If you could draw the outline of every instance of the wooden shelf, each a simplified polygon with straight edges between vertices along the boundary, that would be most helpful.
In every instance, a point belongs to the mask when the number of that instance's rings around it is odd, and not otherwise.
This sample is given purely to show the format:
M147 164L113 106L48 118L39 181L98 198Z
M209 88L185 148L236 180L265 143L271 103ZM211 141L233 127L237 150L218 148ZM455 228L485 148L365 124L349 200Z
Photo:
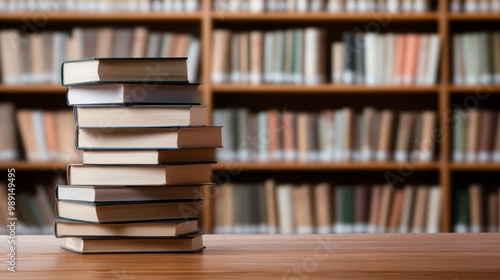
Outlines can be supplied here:
M495 162L483 163L476 162L474 163L450 163L450 170L453 171L500 171L500 163Z
M299 13L301 12L272 12L256 13L242 12L220 11L212 11L211 13L213 21L258 21L289 22L334 21L369 21L373 20L394 21L437 21L438 17L438 13L434 12L416 13L381 13L377 12L363 13L342 13L320 12L315 13L309 12Z
M484 13L475 13L455 12L449 12L448 15L448 19L451 21L499 21L500 19L500 13L498 12Z
M213 165L213 170L217 171L224 170L262 171L328 171L337 170L341 171L348 170L364 170L368 171L372 170L376 171L381 170L396 170L399 168L408 168L408 163L404 162L368 162L364 163L360 162L320 163L316 162L220 162ZM409 164L417 170L438 170L441 165L437 162L431 162L429 163L411 163Z
M10 85L0 84L0 93L3 94L62 94L66 93L66 88L60 85L56 84L44 84L22 85Z
M28 12L0 12L0 22L5 21L30 21L30 19L53 21L68 21L81 23L82 22L103 22L122 21L142 23L146 21L150 22L167 21L201 21L203 14L202 12L179 12L175 13L163 12L134 12L130 11L112 12L81 12L59 11L30 11Z
M9 168L14 168L17 170L41 171L65 170L68 164L68 163L57 161L41 161L37 162L33 161L34 162L26 161L2 161L0 164L0 169L5 170Z
M411 86L372 86L356 85L348 86L344 85L322 84L318 85L284 84L214 84L211 88L213 93L236 94L244 93L281 94L309 94L313 93L318 94L345 94L347 93L360 94L431 94L438 93L440 87L436 86L421 86L417 87Z
M500 92L500 85L483 85L471 86L451 85L447 88L450 93L461 94L479 93L483 94L488 93L495 94L499 94Z

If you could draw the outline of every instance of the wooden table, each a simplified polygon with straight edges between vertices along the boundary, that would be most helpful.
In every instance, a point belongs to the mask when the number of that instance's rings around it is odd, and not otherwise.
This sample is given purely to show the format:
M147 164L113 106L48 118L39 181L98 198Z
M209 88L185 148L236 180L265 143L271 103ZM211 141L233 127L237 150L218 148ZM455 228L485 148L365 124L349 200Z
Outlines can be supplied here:
M191 254L114 254L80 255L59 248L60 241L51 236L17 236L17 273L9 272L5 263L7 240L6 235L0 238L2 268L0 272L0 279L108 279L127 280L160 279L290 279L298 280L315 279L430 279L451 280L474 279L500 279L500 234L372 234L338 235L204 235L207 248L203 253Z

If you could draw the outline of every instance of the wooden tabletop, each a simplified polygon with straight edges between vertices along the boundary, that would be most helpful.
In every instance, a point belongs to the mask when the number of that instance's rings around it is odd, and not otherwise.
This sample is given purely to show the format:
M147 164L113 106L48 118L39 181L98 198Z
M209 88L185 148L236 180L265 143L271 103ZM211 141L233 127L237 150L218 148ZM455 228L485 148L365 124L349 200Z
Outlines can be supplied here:
M17 273L7 271L6 260L7 236L0 236L1 262L0 279L108 279L127 280L160 279L290 279L298 280L315 279L430 279L451 280L474 279L500 279L500 234L368 234L346 235L205 235L204 240L207 248L203 253L189 254L111 254L79 255L59 248L60 241L51 236L17 236Z

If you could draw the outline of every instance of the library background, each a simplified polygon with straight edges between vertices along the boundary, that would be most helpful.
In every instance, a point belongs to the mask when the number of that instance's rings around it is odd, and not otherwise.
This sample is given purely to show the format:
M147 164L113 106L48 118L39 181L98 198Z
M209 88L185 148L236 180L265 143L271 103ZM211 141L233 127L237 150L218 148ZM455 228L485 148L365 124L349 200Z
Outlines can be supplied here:
M189 81L201 83L200 93L209 113L206 117L215 125L223 125L224 149L218 151L212 179L219 185L205 188L202 225L206 233L359 233L392 232L463 232L500 231L500 183L497 175L500 170L500 13L500 0L218 0L192 0L36 1L0 1L0 116L0 166L3 171L0 186L0 214L5 222L7 169L16 168L16 197L20 222L18 234L53 234L54 185L66 183L66 164L81 161L81 153L74 149L72 112L66 104L64 87L60 85L60 65L63 60L89 57L188 57Z

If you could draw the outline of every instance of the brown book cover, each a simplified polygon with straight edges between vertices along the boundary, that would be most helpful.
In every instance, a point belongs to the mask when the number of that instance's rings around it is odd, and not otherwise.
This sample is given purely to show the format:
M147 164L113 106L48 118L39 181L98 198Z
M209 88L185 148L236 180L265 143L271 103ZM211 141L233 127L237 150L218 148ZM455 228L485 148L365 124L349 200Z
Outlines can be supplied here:
M26 156L27 160L32 161L36 160L40 160L38 157L38 150L37 145L35 141L35 135L31 116L32 112L31 110L18 110L16 116L17 114L17 120L19 131L20 129L21 138Z
M96 56L99 57L111 57L112 55L113 46L114 30L113 28L108 28L102 27L104 28L99 28L97 32L96 49Z
M391 110L383 110L381 113L380 128L378 144L376 155L376 159L379 161L385 161L389 160L389 155L391 147L393 120L394 112Z
M388 184L387 184L382 187L382 192L380 206L380 210L378 222L378 228L377 232L387 232L388 223L389 221L390 209L392 201L392 186Z
M266 180L264 185L265 191L267 222L268 233L273 234L278 233L277 215L276 202L276 184L273 179Z
M43 119L45 134L44 132L45 138L45 142L48 154L50 159L57 159L59 156L59 145L57 141L57 136L56 119L55 112L51 111L43 111Z
M212 65L211 78L212 82L217 83L225 82L228 80L229 66L229 59L227 59L230 48L230 41L231 33L229 30L217 29L213 31L212 36L213 47L212 50Z
M308 149L308 131L309 131L307 126L308 122L308 114L304 112L302 112L297 114L297 140L298 156L298 160L301 161L307 161Z
M369 187L366 185L356 185L354 192L354 233L362 233L366 232L367 228L368 219L369 193Z
M249 47L249 33L245 32L241 32L238 36L239 42L239 64L240 82L246 83L248 81L249 67L249 60L250 56Z
M499 191L498 187L492 187L488 189L487 197L488 227L488 231L491 232L497 232L500 230L499 225Z
M212 205L213 205L214 224L213 229L214 233L219 234L224 234L233 233L234 221L234 201L233 203L234 195L234 185L230 183L226 183L215 187L218 191Z
M435 139L434 131L436 126L437 116L436 111L426 110L422 114L422 127L420 143L420 161L429 161L433 160L434 149L435 149L437 139Z
M281 139L282 128L280 112L274 109L267 111L267 119L268 123L267 128L268 129L267 134L268 136L267 149L271 160L282 160L281 149L281 143L280 139Z
M293 112L285 111L282 116L283 122L282 127L283 141L283 145L284 161L294 161L297 156L297 145L296 128L295 115Z
M469 187L469 194L470 216L470 230L473 232L481 232L482 230L482 187L480 184L470 184Z
M293 190L293 206L294 204L293 213L294 217L295 233L302 234L312 234L314 230L313 225L313 221L311 199L311 194L310 185L306 184L302 184L294 187Z
M428 199L428 186L424 185L417 186L413 217L412 222L411 233L422 233L425 231L426 221L426 214Z
M389 232L393 233L398 232L400 225L401 215L403 211L403 199L404 189L402 188L397 188L393 187L392 192L393 190L393 197L392 204L390 210L390 216L389 221L388 232Z
M146 55L147 46L148 30L146 27L140 26L138 26L134 28L133 33L132 46L131 57L139 58L141 57L145 57ZM181 56L185 56L184 53L183 55L179 55ZM183 47L187 48L187 45Z
M316 229L316 233L322 234L326 234L331 232L331 227L332 223L331 218L331 205L330 199L331 195L330 193L331 189L331 185L328 183L319 183L314 186L314 217Z
M397 134L396 141L396 145L395 149L394 158L397 161L404 161L408 160L409 152L410 154L411 140L411 134L414 123L414 114L411 112L402 112L399 116L399 121Z
M492 153L493 145L493 141L495 125L495 115L493 111L489 110L480 111L480 117L479 115L480 120L479 124L480 128L478 139L479 143L478 144L478 161L483 162L490 161Z
M0 160L14 160L18 158L18 151L16 135L16 131L15 108L13 103L0 103L0 132L1 130L0 139ZM23 128L19 126L20 130Z
M477 160L478 145L479 123L479 110L475 109L471 109L467 111L467 127L466 131L467 135L466 140L466 161L472 162Z
M383 186L381 185L373 185L372 188L371 192L370 207L370 212L368 228L368 233L375 233L377 232L378 224L380 217L379 213L380 213Z

